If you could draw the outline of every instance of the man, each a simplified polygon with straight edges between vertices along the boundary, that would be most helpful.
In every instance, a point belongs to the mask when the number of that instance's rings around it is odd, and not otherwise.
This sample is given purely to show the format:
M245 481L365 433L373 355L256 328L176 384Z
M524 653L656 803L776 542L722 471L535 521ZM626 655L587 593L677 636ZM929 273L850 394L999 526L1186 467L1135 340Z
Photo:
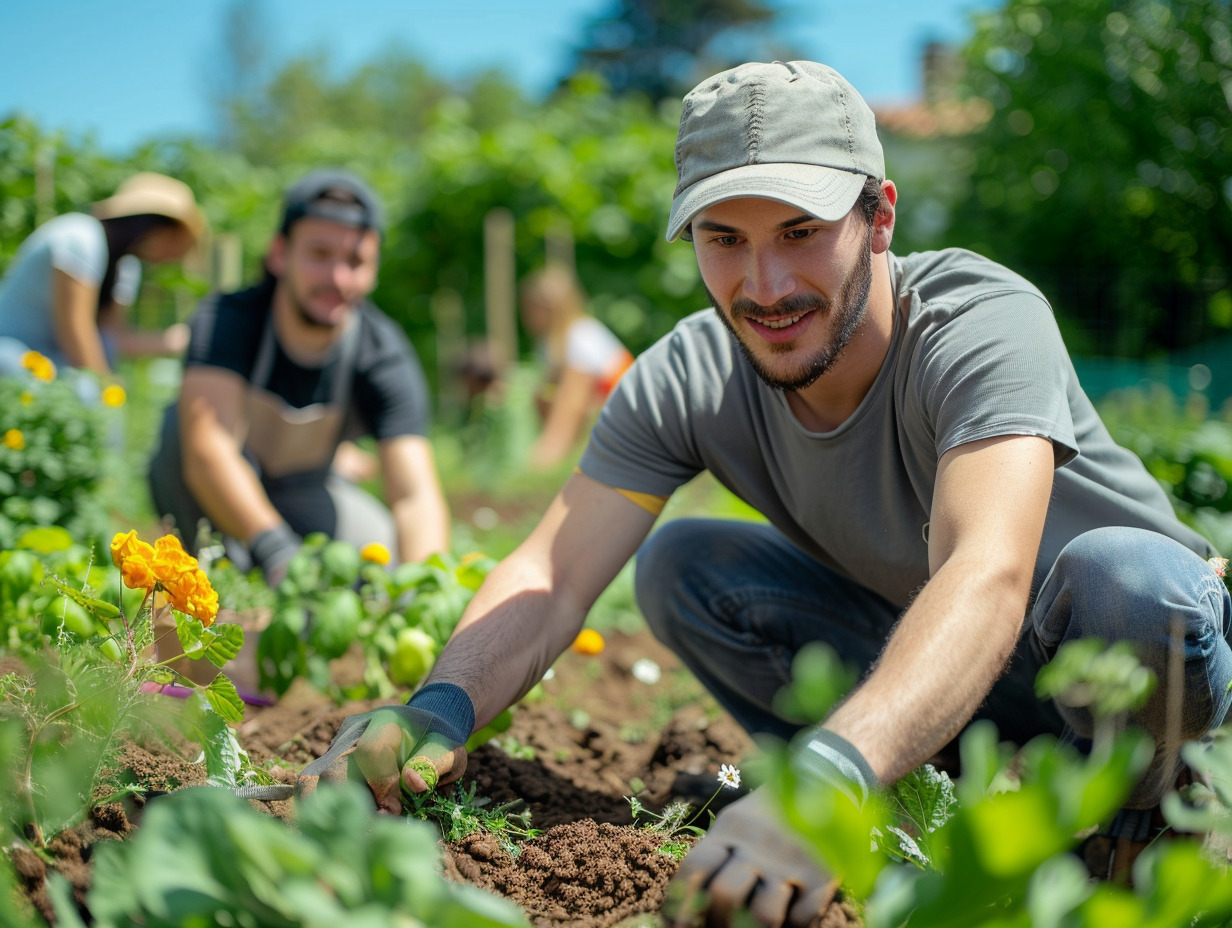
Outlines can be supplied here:
M397 811L400 787L425 789L419 773L397 766L416 754L429 755L446 783L465 766L459 740L528 690L572 639L592 602L643 540L668 494L705 468L764 515L770 524L681 519L662 527L638 553L638 601L650 625L748 731L791 738L798 771L865 791L893 781L944 748L975 717L992 717L1010 739L1072 728L1077 738L1092 734L1089 714L1040 702L1032 693L1035 673L1065 639L1090 636L1134 641L1161 681L1154 697L1132 720L1154 734L1161 748L1116 825L1130 839L1178 773L1175 746L1165 746L1164 696L1172 685L1166 645L1174 618L1185 634L1182 737L1195 738L1224 719L1232 670L1228 593L1207 562L1211 546L1175 519L1164 495L1133 455L1115 445L1081 391L1045 298L1024 279L966 250L897 257L890 253L898 191L885 174L872 113L847 81L823 64L746 64L702 82L684 100L676 153L679 176L667 236L691 239L714 309L691 316L636 361L606 404L578 467L529 538L489 575L423 688L405 706L347 720L328 756L305 770L305 784L345 774L342 752L368 782L381 809ZM805 925L829 902L829 879L778 825L759 790L727 806L683 864L676 879L708 892L708 924L726 924L739 908L764 925ZM866 669L860 685L821 725L801 731L771 708L799 647L818 639Z
M382 232L382 208L370 188L349 173L327 169L309 174L286 191L281 224L266 257L266 279L251 289L206 299L194 314L181 395L165 416L160 446L149 468L152 494L159 511L172 517L187 546L196 548L201 518L227 538L228 554L241 565L249 561L277 583L305 534L319 532L360 545L381 542L406 562L449 548L449 517L427 437L428 395L420 364L403 331L366 299L376 285ZM376 436L386 508L335 469L336 454L345 441L367 434Z

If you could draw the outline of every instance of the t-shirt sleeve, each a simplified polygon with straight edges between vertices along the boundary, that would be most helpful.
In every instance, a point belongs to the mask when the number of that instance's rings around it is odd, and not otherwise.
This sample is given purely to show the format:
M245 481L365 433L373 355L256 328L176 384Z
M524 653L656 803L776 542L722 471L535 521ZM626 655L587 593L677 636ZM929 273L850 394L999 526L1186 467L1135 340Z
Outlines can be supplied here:
M938 458L954 447L981 439L1011 435L1029 435L1047 438L1053 443L1057 466L1062 466L1078 453L1068 396L1067 353L1048 302L1033 293L1006 291L981 298L921 340L916 369L924 420L931 424Z
M91 286L99 286L105 276L108 258L107 244L101 225L93 218L84 214L66 214L58 220L54 233L49 236L47 243L52 267L63 272L78 282Z
M430 411L428 385L416 352L402 329L390 320L382 319L373 328L374 344L379 348L363 366L363 374L357 382L355 400L365 426L378 441L408 435L422 436L427 434L430 424ZM367 354L371 344L360 349Z
M603 407L578 466L587 477L614 488L663 497L669 496L705 468L692 434L698 413L689 389L711 381L690 371L698 365L699 357L676 330L639 357L621 379Z

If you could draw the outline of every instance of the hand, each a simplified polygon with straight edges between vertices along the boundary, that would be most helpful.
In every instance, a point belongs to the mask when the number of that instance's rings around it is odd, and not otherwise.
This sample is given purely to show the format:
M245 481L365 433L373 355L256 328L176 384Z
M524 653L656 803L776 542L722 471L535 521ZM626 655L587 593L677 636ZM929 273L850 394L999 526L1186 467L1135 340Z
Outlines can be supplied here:
M724 928L732 924L733 912L747 909L760 926L802 928L816 923L832 901L839 884L822 870L807 850L791 838L772 807L770 798L763 788L754 791L721 811L706 835L685 858L674 879L669 904L672 928L689 928L698 912L704 912L706 928Z
M457 779L466 770L465 746L440 730L449 726L432 712L410 706L390 706L348 717L344 720L325 755L305 767L297 780L300 795L310 794L319 782L351 781L365 783L370 788L379 811L394 814L402 814L402 792L421 793Z
M284 523L258 533L247 543L254 565L260 568L267 584L271 589L277 587L286 576L288 565L302 545L302 538Z

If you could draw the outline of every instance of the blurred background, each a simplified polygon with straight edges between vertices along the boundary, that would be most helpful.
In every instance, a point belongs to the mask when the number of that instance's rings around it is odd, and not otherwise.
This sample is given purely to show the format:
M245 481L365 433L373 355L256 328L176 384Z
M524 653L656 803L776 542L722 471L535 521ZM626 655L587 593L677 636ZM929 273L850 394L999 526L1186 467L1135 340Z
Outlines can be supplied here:
M1232 472L1232 281L1232 5L1226 0L983 0L846 4L824 0L536 0L452 4L366 0L328 5L310 0L202 0L189 6L132 0L9 0L0 7L0 33L9 39L0 67L0 272L37 223L105 196L135 169L167 172L191 184L211 221L212 238L194 265L152 271L144 284L135 322L155 328L184 318L211 287L234 288L256 277L286 182L319 164L345 165L370 181L386 199L390 218L376 303L407 329L435 387L442 447L456 446L459 474L501 473L522 426L486 408L481 423L456 371L470 344L493 338L500 367L515 370L531 345L514 321L515 281L550 257L573 265L589 292L593 310L636 354L705 302L691 247L662 240L674 179L672 151L680 98L700 78L743 60L812 58L838 67L874 106L899 200L896 253L961 245L1023 272L1049 296L1084 384L1120 439L1144 457L1187 515L1228 549ZM148 372L154 393L177 375L170 367Z

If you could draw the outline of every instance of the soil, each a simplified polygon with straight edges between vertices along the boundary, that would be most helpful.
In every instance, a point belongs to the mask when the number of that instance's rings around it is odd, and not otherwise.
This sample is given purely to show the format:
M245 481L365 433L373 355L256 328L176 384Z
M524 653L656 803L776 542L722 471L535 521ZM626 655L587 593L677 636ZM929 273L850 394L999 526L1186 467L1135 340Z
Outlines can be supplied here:
M740 764L754 749L746 734L702 692L691 676L647 633L611 633L597 657L566 652L542 685L543 695L518 706L510 730L472 753L462 782L476 782L478 794L499 803L523 800L540 835L522 844L516 856L508 855L492 837L482 834L442 847L442 868L447 878L474 884L511 899L523 908L534 925L555 928L628 928L666 924L658 915L678 862L661 851L663 835L634 825L628 797L636 795L647 808L658 812L671 801L685 799L700 807L717 789L720 763ZM298 681L274 706L248 708L238 738L256 764L271 766L277 779L291 783L301 766L324 753L343 717L376 705L355 702L341 706ZM56 869L68 876L80 905L89 886L91 850L97 841L122 839L138 828L145 799L97 805L84 825L58 837L51 847ZM204 768L191 762L196 748L151 740L147 744L127 743L116 765L156 793L204 782ZM28 898L47 921L55 923L44 889L45 864L30 851L17 851L12 856ZM841 900L832 905L822 924L831 928L860 923L850 906ZM644 683L633 674L638 660L651 660L662 672L658 682ZM293 821L293 802L255 803L270 814ZM710 806L713 811L736 796L724 789Z

